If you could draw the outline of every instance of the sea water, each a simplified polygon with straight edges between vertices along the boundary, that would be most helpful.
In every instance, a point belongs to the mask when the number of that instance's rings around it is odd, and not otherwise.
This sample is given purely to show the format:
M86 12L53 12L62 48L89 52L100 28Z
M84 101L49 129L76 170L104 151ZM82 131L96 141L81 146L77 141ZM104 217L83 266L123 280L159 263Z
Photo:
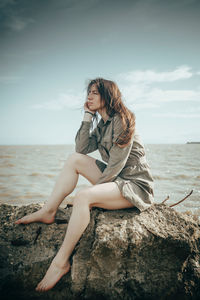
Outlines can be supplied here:
M48 198L51 192L59 174L68 156L75 151L74 145L29 145L25 146L0 146L0 203L6 203L12 205L27 205L33 203L44 203ZM160 203L169 195L169 199L165 204L170 205L182 199L193 190L193 192L185 201L174 207L179 211L190 211L200 216L200 144L147 144L145 147L147 160L150 166L154 181L154 188L155 202ZM80 189L92 185L84 178L80 175L77 186L69 197L74 197L75 193ZM101 160L99 153L96 151L88 155ZM64 200L63 205L66 205Z

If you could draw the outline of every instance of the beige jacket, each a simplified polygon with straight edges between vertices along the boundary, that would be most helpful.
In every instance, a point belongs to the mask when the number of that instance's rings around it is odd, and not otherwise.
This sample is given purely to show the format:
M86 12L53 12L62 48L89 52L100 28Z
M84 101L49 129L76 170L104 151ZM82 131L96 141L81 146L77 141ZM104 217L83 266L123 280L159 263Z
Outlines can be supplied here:
M77 153L87 154L92 152L98 149L101 155L103 161L107 162L107 166L96 184L114 181L119 174L123 179L123 170L127 174L128 167L138 163L146 163L145 153L144 146L139 136L136 131L132 138L131 142L127 147L121 148L114 143L117 139L120 134L123 130L120 115L116 113L113 117L109 117L106 122L101 118L96 128L90 133L91 122L82 121L81 125L76 135L75 140L75 149Z

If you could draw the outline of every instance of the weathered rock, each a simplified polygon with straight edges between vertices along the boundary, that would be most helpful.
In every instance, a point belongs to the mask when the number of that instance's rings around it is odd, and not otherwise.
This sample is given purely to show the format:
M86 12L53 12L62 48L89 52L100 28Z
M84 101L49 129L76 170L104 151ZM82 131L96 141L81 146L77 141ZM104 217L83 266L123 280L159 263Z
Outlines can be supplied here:
M134 299L200 299L200 224L190 215L182 214L164 205L158 204L141 213L136 209L129 209L110 211L94 208L91 213L91 222L76 247L71 257L71 271L61 279L52 290L42 294L35 291L35 287L44 275L52 259L55 255L63 240L71 212L71 208L59 210L56 218L56 222L50 225L37 223L26 225L15 225L13 221L24 215L37 210L41 206L35 205L16 207L5 205L0 205L0 294L2 300L11 299L56 299L60 300L89 299L129 300Z

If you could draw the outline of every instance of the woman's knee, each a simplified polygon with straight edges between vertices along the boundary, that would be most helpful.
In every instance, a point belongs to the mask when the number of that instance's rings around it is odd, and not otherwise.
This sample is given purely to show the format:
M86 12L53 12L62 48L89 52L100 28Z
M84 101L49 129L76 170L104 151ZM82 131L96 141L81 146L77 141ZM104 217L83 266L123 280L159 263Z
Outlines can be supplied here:
M77 166L79 165L83 162L86 155L79 153L75 152L71 154L70 154L67 159L66 164L70 164L68 163L75 165L73 166Z
M90 188L85 188L80 190L76 193L76 194L73 201L73 205L87 204L88 206L90 203L91 196L91 192Z

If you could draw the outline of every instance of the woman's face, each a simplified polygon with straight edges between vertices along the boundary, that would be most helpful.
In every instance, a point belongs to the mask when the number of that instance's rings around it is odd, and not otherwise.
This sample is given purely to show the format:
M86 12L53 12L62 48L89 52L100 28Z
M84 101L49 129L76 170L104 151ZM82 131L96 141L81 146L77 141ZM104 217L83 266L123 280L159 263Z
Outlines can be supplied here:
M90 88L88 94L87 101L89 109L93 111L98 111L98 112L102 109L101 96L99 92L98 91L96 84L93 84Z

